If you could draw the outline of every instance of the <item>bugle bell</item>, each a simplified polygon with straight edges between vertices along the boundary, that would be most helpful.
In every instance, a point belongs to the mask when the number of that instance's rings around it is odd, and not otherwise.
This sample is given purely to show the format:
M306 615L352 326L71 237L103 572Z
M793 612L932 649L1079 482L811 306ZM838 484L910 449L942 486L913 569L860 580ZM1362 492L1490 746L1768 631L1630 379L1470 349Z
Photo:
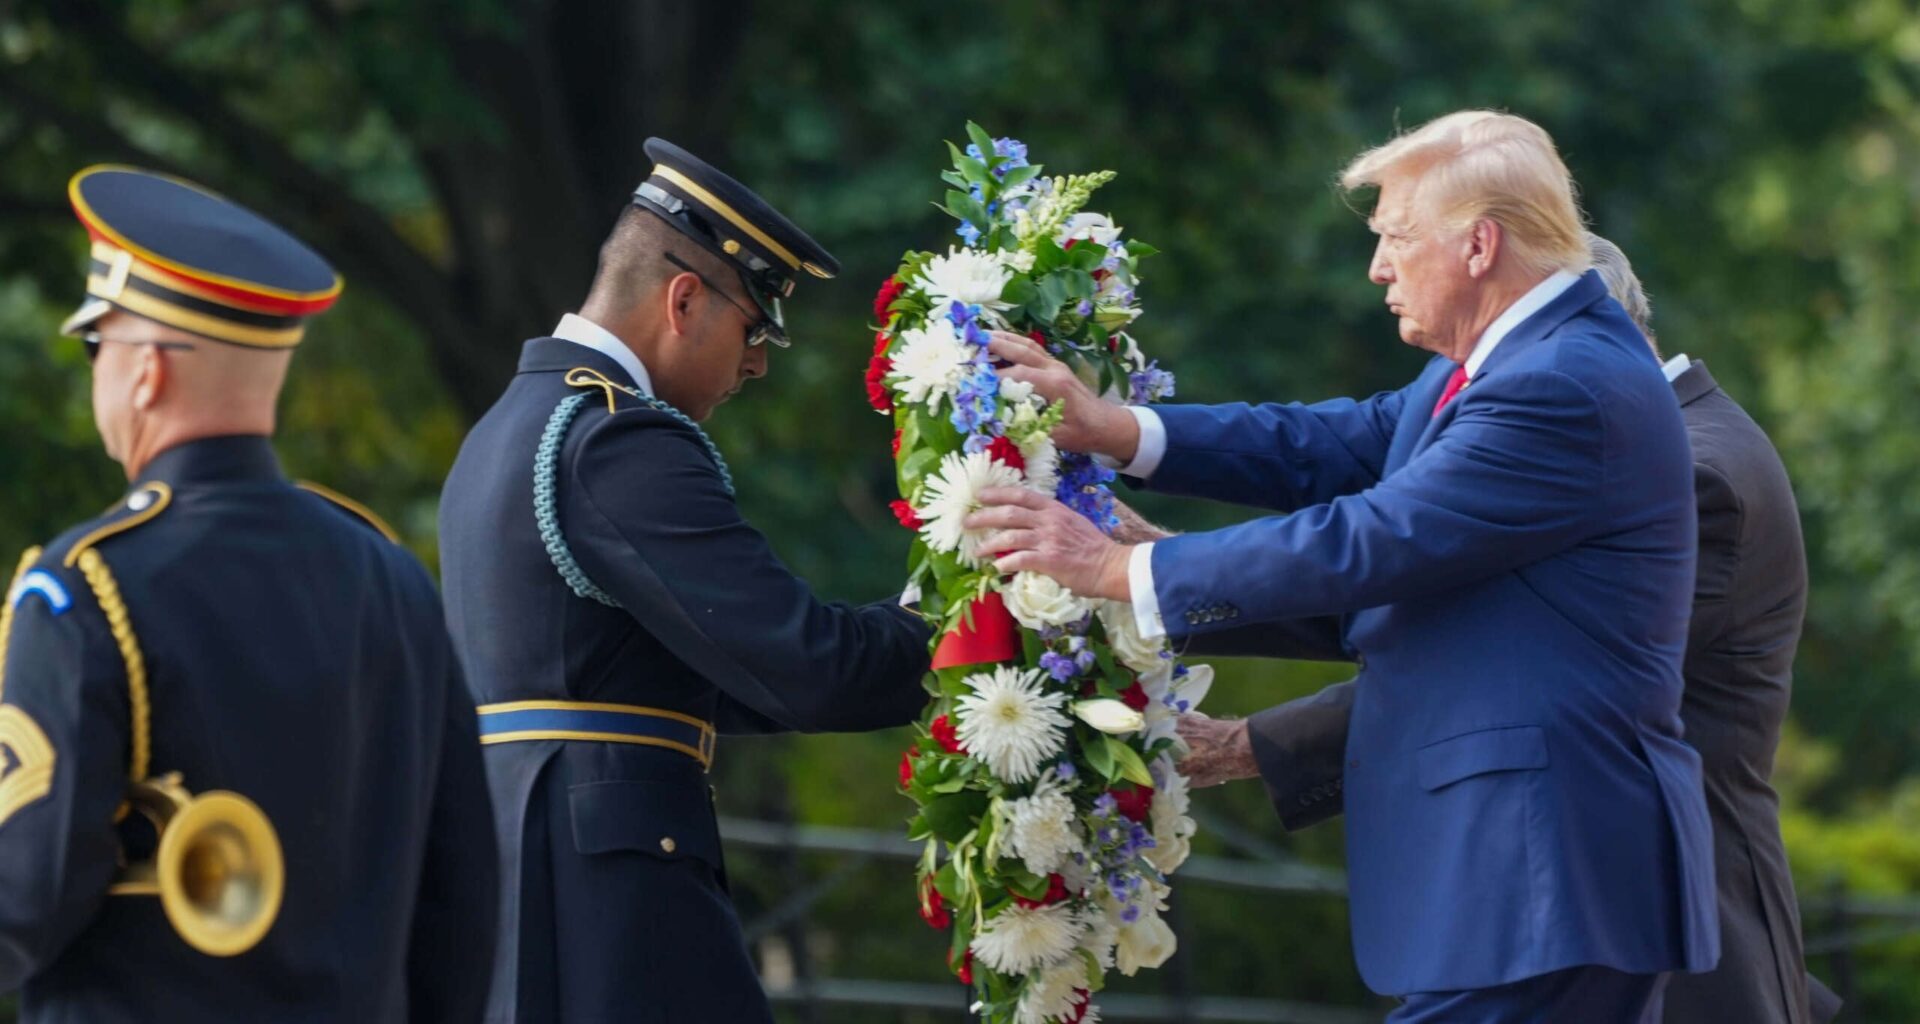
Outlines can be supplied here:
M281 845L269 819L253 801L230 791L210 791L193 797L184 787L177 771L130 784L127 802L154 826L159 842L153 859L126 866L109 889L112 895L158 895L168 920L186 942L204 954L223 957L237 955L258 944L274 924L284 894L285 874Z

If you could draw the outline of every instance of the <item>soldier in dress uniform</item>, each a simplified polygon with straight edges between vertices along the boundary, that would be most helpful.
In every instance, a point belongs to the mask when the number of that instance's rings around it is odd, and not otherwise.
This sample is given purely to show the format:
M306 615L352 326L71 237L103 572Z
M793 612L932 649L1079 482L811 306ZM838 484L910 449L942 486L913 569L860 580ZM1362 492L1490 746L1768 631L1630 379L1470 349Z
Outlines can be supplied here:
M342 284L318 254L253 212L183 181L127 168L94 167L74 177L69 196L92 241L85 303L65 324L93 360L92 405L106 449L132 482L125 499L21 558L0 620L0 992L24 987L24 1021L478 1021L491 963L497 859L476 728L430 577L376 517L352 500L284 477L270 444L276 400L307 319L332 305Z
M787 347L781 305L799 276L830 277L838 267L826 251L747 188L677 147L655 138L645 148L656 164L603 244L594 285L578 315L564 316L551 336L526 341L516 378L467 438L442 495L441 544L449 625L476 699L502 844L501 932L489 1021L757 1022L771 1019L725 886L720 844L706 779L717 733L862 730L908 723L923 705L929 628L891 601L856 607L824 603L776 558L764 537L742 517L724 459L697 425L749 378L765 374L770 347Z

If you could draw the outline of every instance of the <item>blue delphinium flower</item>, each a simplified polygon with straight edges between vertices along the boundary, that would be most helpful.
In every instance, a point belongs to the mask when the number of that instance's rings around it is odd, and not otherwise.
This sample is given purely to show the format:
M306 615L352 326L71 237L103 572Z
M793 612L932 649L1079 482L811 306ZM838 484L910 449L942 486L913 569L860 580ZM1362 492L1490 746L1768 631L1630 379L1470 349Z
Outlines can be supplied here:
M1111 534L1120 522L1114 510L1114 499L1109 486L1115 478L1114 472L1096 463L1090 456L1079 453L1062 453L1059 463L1059 478L1056 488L1056 498L1092 522L1104 532Z
M969 222L963 220L955 231L956 235L960 236L968 247L976 246L982 235L981 230Z
M1129 404L1141 405L1171 397L1175 394L1175 379L1173 374L1158 367L1156 361L1150 361L1144 369L1129 374Z
M1056 681L1065 682L1071 680L1080 671L1073 658L1067 655L1051 651L1041 654L1040 667L1051 675Z
M1028 166L1028 148L1024 143L1014 139L1004 137L994 140L994 151L996 156L1008 158L1000 165L992 171L997 178L1004 178L1008 171L1016 167ZM984 161L986 157L976 144L970 143L966 148L965 153L972 158Z

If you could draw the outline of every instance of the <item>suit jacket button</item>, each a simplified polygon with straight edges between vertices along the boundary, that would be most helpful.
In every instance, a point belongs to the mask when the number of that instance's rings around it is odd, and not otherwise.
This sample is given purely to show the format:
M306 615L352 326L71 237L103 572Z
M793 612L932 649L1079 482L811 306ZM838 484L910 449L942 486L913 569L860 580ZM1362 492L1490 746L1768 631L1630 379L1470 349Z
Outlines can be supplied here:
M674 853L677 848L677 843L672 837L664 837L660 840L659 845L663 852L670 854Z

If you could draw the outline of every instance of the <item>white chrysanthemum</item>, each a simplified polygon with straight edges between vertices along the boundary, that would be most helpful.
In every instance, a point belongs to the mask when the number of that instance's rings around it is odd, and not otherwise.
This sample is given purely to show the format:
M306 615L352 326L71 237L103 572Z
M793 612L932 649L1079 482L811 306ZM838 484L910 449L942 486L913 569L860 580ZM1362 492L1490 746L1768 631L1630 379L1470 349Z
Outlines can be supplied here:
M924 403L930 411L935 410L942 399L950 397L971 372L976 347L965 342L954 330L950 321L942 317L933 320L927 325L902 332L892 355L892 375L904 401L909 404Z
M1191 848L1191 838L1197 830L1196 822L1186 814L1190 806L1190 793L1188 781L1175 767L1171 758L1163 754L1150 768L1157 787L1150 807L1149 820L1155 844L1144 852L1145 858L1165 875L1174 872L1188 858Z
M1115 949L1118 937L1118 922L1107 912L1096 905L1083 911L1083 924L1084 930L1080 944L1080 948L1090 953L1103 970L1112 970L1115 966Z
M1162 639L1146 640L1140 635L1132 605L1125 602L1107 601L1100 605L1098 613L1105 630L1107 641L1117 657L1126 665L1137 673L1146 673L1165 668L1170 671L1170 664L1160 655L1165 646Z
M1082 921L1066 903L1037 907L1010 906L986 922L985 927L973 938L970 947L979 963L1004 974L1025 975L1039 968L1058 964L1076 950L1082 931Z
M1029 796L1006 802L1002 808L1005 819L1005 849L1011 855L1021 859L1029 872L1044 876L1059 870L1072 854L1085 850L1082 832L1072 801L1061 789L1052 773L1045 773L1035 791Z
M932 302L936 315L943 314L954 300L966 305L978 304L985 310L1003 310L1011 306L1000 297L1014 271L996 255L968 248L953 247L946 256L933 257L920 270L924 291Z
M971 567L979 567L981 560L980 543L989 531L965 528L965 517L980 509L979 493L991 487L1019 487L1023 481L1020 471L993 458L983 451L972 453L953 452L946 455L937 472L926 480L924 505L916 510L923 521L921 532L931 549L942 552L957 552L962 562Z
M1077 596L1051 576L1031 571L1021 571L999 586L1007 609L1023 627L1037 631L1048 626L1063 626L1081 621L1091 609L1090 602Z
M1196 709L1210 690L1214 675L1213 667L1205 664L1188 666L1184 675L1175 677L1175 662L1163 659L1159 666L1138 676L1148 701L1144 714L1146 721L1143 738L1149 745L1162 738L1174 739L1177 751L1184 754L1186 746L1176 733L1179 714Z
M1069 1017L1085 997L1082 993L1089 988L1086 963L1078 958L1071 958L1062 963L1042 970L1030 978L1018 1001L1015 1019L1018 1024L1051 1024Z
M1043 692L1044 673L1036 669L1022 670L1003 665L988 673L975 673L965 680L974 692L958 697L958 739L1001 780L1020 784L1034 779L1044 762L1063 750L1069 721L1061 709L1067 699L1067 694Z

